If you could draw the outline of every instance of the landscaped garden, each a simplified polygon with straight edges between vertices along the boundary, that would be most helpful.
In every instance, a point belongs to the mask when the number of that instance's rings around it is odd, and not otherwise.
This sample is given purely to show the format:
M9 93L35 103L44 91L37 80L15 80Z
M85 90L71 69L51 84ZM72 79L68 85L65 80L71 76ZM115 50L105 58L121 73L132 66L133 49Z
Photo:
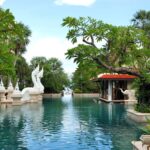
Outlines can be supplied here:
M141 10L135 13L132 19L130 26L117 26L89 17L67 17L63 19L62 26L68 29L66 38L76 45L74 48L70 48L66 53L67 59L73 59L77 64L77 68L71 78L65 72L62 66L62 62L57 58L33 57L29 65L26 61L23 55L27 50L27 46L31 35L31 30L24 24L16 21L14 15L8 10L0 9L0 17L1 21L0 28L0 63L1 87L7 87L11 79L14 86L18 80L20 91L26 87L32 87L31 75L33 70L39 65L41 70L44 70L43 78L41 80L45 88L43 93L62 93L65 87L69 87L76 93L99 93L99 87L92 81L98 74L103 73L114 74L114 73L131 75L135 77L132 87L136 92L135 95L138 103L132 108L138 112L143 113L150 113L150 11ZM145 132L139 128L142 124L138 125L130 120L127 116L126 105L122 104L103 103L96 98L96 103L94 103L93 97L80 99L80 100L66 96L56 99L55 98L43 99L43 103L33 104L28 104L24 106L5 108L3 111L3 104L0 113L0 125L1 135L0 148L5 149L36 149L107 149L120 150L131 149L131 140L139 140L139 137ZM5 95L8 99L8 90ZM1 100L5 96L1 94ZM77 42L82 40L82 44ZM3 80L4 85L1 84Z

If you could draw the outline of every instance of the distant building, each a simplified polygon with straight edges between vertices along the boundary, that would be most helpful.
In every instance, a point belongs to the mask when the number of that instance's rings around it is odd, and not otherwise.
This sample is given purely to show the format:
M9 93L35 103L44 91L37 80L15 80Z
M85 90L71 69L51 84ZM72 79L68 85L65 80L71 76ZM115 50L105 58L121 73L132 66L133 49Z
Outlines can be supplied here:
M137 77L135 76L134 76L126 74L115 74L117 73L112 74L108 73L103 73L105 74L99 74L98 77L93 80L93 81L97 82L100 88L100 99L105 101L108 102L120 102L135 103L135 96L132 96L132 98L129 98L129 97L131 94L133 95L135 95L135 93L134 91L136 90L133 90L131 84L132 86L133 80ZM126 93L130 91L130 95L128 94ZM134 92L133 94L131 92L133 92ZM124 91L124 95L123 93Z

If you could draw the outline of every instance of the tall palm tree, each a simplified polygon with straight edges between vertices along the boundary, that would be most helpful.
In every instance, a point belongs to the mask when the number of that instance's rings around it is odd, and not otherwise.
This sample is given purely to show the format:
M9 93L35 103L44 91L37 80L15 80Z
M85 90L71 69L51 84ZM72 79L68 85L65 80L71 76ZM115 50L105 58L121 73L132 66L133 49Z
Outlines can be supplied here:
M26 47L29 42L29 38L31 34L31 32L27 26L26 26L22 23L18 23L13 15L8 8L7 10L0 8L0 72L1 72L0 74L7 74L12 75L12 71L15 72L15 67L18 56L20 56L26 51Z
M14 65L16 65L17 58L27 51L26 47L29 43L29 38L31 34L31 32L27 26L26 26L22 23L16 23L14 27L15 27L13 33L14 31L14 35L15 35L13 39L12 40L13 44L14 42L14 46L12 50L15 55L16 57L17 55L15 62L14 60Z
M15 26L15 31L14 29L15 37L13 40L13 41L15 44L15 46L13 50L16 56L23 54L26 50L26 47L29 42L29 37L31 36L31 32L27 26L26 26L22 23L17 23Z
M150 11L142 10L141 10L137 12L136 13L131 21L132 21L133 25L134 26L138 28L140 28L147 32L147 34L150 38Z
M141 10L137 12L136 13L131 21L132 21L133 25L134 26L141 29L145 32L145 34L148 38L149 40L150 38L150 11L142 10ZM145 47L149 49L150 47L150 39L149 42L148 41Z

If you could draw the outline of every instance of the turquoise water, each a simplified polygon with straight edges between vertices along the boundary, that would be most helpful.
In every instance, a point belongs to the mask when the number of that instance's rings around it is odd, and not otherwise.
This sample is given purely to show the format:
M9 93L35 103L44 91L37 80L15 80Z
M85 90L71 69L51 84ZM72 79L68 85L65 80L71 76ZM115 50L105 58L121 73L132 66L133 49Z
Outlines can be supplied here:
M16 106L5 108L0 108L0 150L132 150L131 141L138 139L141 133L135 124L126 117L126 110L125 105L119 104L95 103L92 98L83 98L73 99L67 96L60 99L46 99L41 103L28 104L21 106Z

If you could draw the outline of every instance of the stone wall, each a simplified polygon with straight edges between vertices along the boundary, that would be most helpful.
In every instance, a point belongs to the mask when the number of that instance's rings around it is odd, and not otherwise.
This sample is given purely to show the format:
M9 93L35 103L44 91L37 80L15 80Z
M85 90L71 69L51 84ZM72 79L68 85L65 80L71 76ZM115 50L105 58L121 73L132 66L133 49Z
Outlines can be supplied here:
M74 93L73 95L76 97L95 97L99 98L99 93Z

